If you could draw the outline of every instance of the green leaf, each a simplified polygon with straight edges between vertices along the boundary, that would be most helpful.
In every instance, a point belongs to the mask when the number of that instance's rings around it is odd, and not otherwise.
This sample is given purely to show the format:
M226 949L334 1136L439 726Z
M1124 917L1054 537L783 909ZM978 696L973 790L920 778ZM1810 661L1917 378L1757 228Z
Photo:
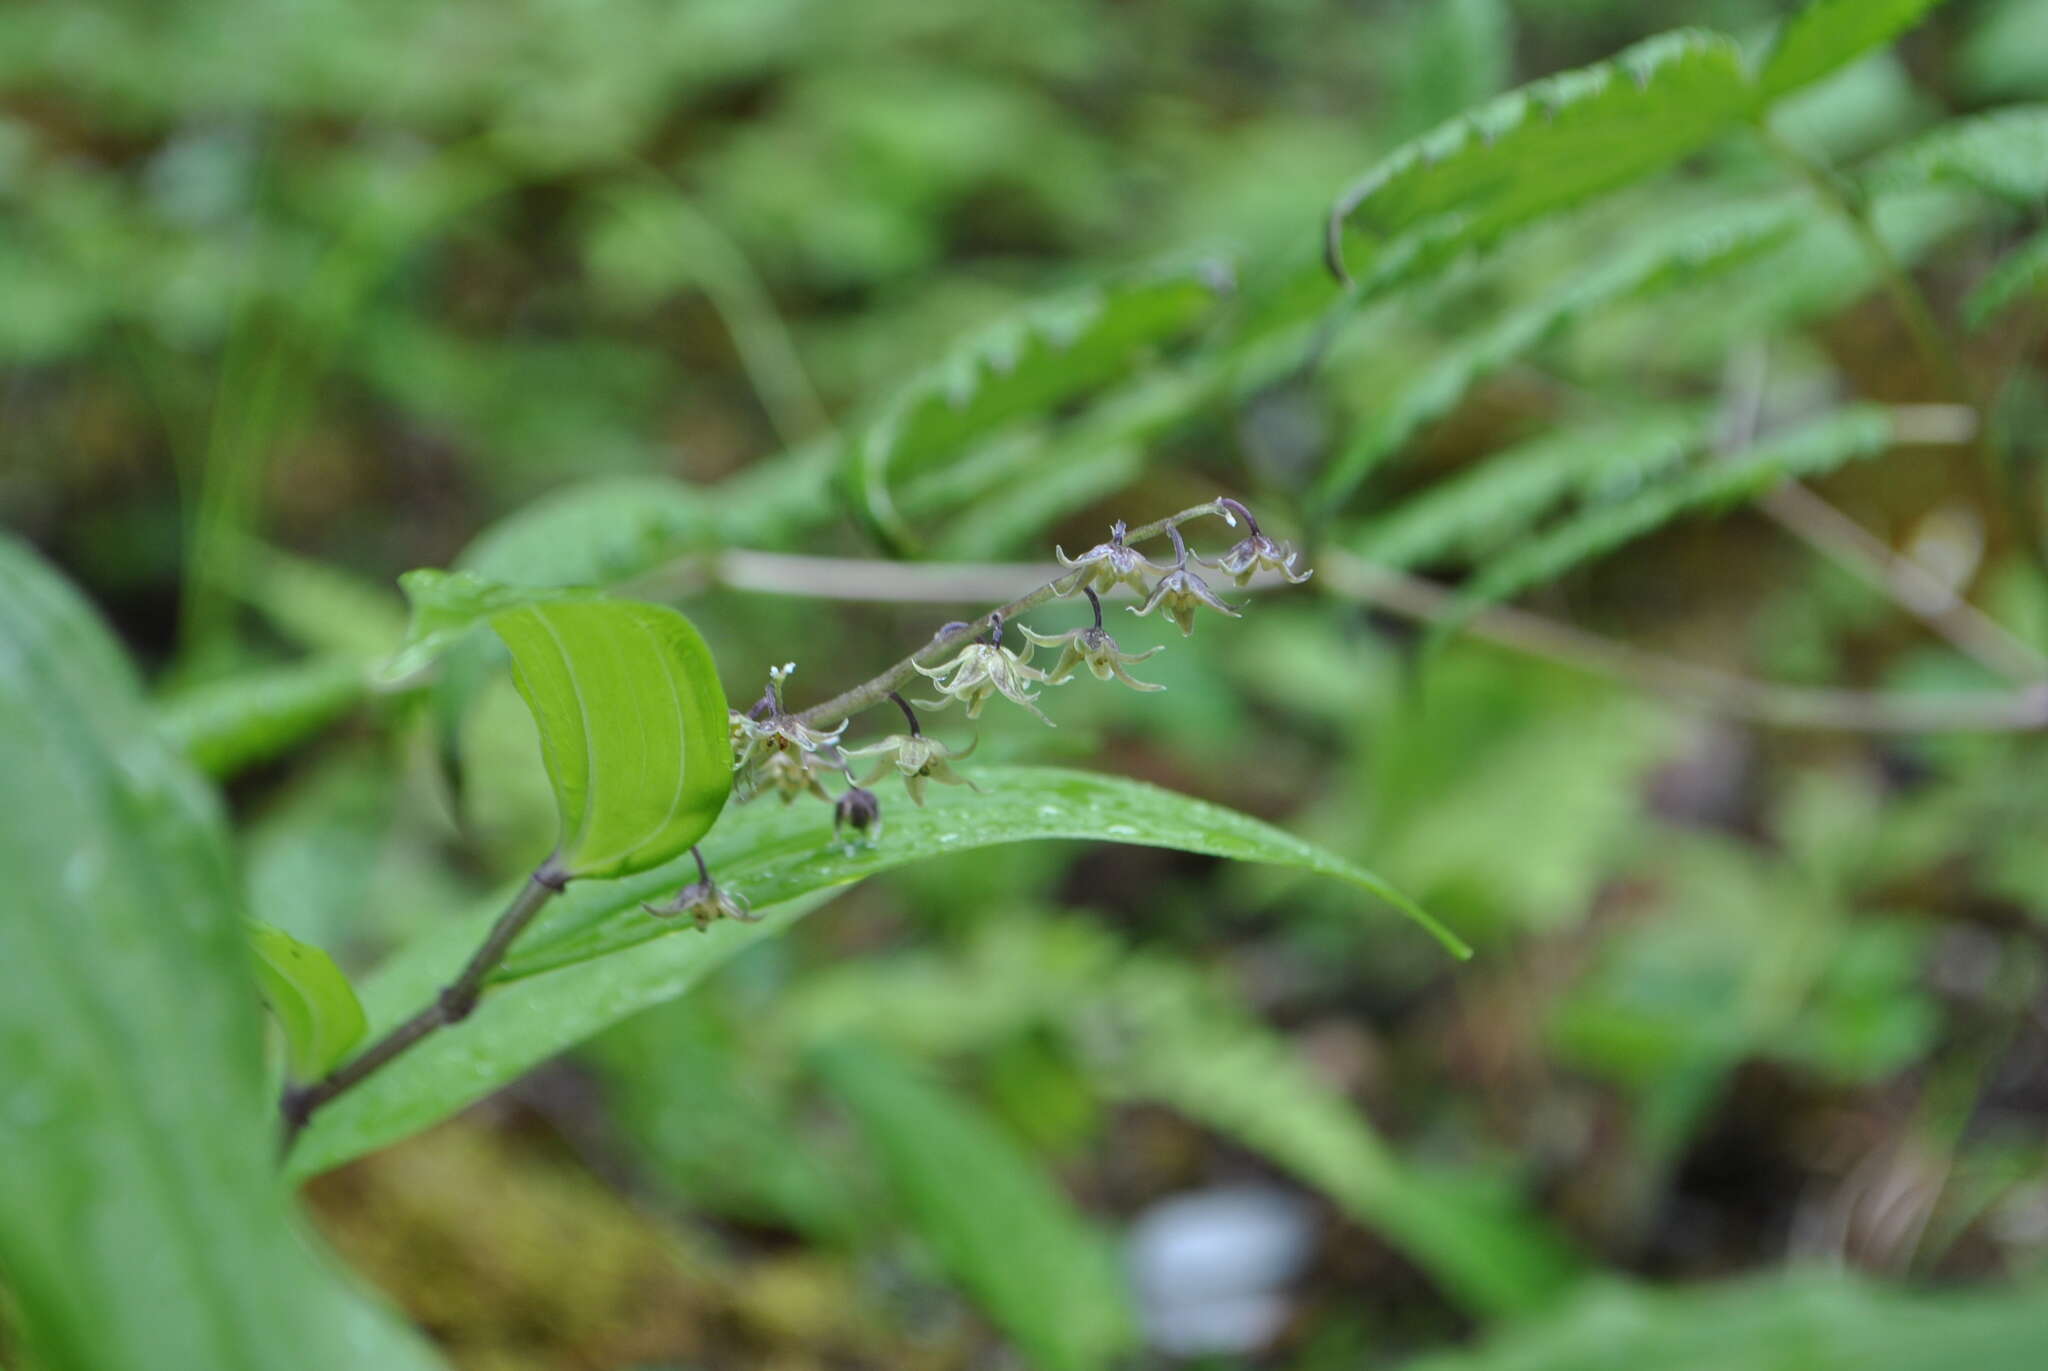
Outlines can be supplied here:
M901 485L929 474L1014 425L1051 416L1054 410L1127 376L1157 348L1190 332L1211 310L1221 290L1215 268L1203 268L1101 287L1041 306L991 328L903 387L873 420L849 439L841 456L840 485L849 504L877 537L898 550L913 547L917 541L898 505Z
M920 1077L907 1063L873 1044L845 1040L817 1050L812 1059L821 1078L853 1115L912 1225L946 1271L965 1288L1032 1363L1052 1371L1098 1371L1111 1365L1133 1344L1134 1316L1107 1237L1079 1216L1017 1142L962 1100Z
M6 1107L0 1110L0 1252L21 1350L47 1371L156 1366L253 1371L428 1367L434 1359L383 1315L340 1283L298 1232L272 1155L277 1121L263 1060L263 1029L217 803L188 765L165 745L148 716L132 672L86 604L17 541L0 538L0 852L11 894L0 928L0 1061L6 1062Z
M1862 179L1871 191L1886 192L1930 186L1962 186L2009 202L2022 209L2039 209L2048 198L2048 105L2025 105L1946 123L1877 159Z
M1512 1195L1448 1172L1417 1169L1402 1161L1341 1096L1319 1082L1282 1039L1212 992L1189 969L1156 959L1131 959L1107 973L1094 988L1103 1019L1115 1029L1084 1036L1095 1070L1124 1095L1165 1103L1267 1156L1330 1196L1345 1212L1406 1253L1463 1306L1483 1315L1504 1316L1546 1308L1581 1272L1581 1262L1560 1237L1520 1210Z
M2048 229L2042 229L2005 255L1966 297L1963 312L1970 329L1980 329L2024 299L2042 294L2048 286Z
M1353 552L1378 564L1406 568L1457 555L1474 557L1530 525L1572 494L1591 495L1658 476L1676 467L1708 441L1711 416L1698 408L1675 408L1548 434L1509 450L1433 486L1370 523L1349 541Z
M911 861L1008 842L1050 839L1110 840L1295 868L1356 884L1421 924L1454 956L1471 955L1464 943L1386 881L1347 860L1238 812L1126 778L1044 767L988 767L970 771L981 792L946 787L927 794L925 807L889 806L886 842L852 849L831 841L829 816L807 808L740 807L711 834L705 849L719 881L760 905L771 905L820 889L843 886ZM602 956L673 933L673 926L642 915L638 903L693 880L693 869L680 861L656 876L592 896L574 891L554 905L519 945L500 974L511 979Z
M561 836L550 864L571 878L624 876L654 868L684 853L711 829L731 790L733 764L728 710L710 650L688 620L671 608L629 601L563 600L499 612L489 622L512 654L516 684L534 718L561 822Z
M1663 1291L1613 1284L1596 1287L1542 1319L1503 1330L1477 1349L1461 1350L1408 1363L1411 1371L1757 1371L1938 1371L1960 1365L2016 1371L2035 1365L2048 1341L2048 1303L2037 1283L2008 1292L1910 1292L1879 1287L1835 1273L1803 1272L1752 1280Z
M398 581L412 609L404 646L375 670L376 679L382 684L395 686L409 683L464 637L493 615L509 609L558 600L590 598L595 592L587 588L507 584L470 571L448 571L426 568L406 572Z
M525 506L477 536L457 559L458 569L509 587L610 586L690 551L713 546L717 540L715 499L703 490L666 476L636 475L599 478L568 487Z
M292 1076L301 1081L316 1079L335 1066L363 1036L368 1025L350 982L324 950L301 941L279 929L253 921L247 926L263 998L284 1033Z
M1437 269L1547 215L1667 169L1716 138L1746 111L1752 98L1737 46L1725 37L1700 31L1679 31L1648 40L1605 62L1544 80L1511 92L1393 152L1344 195L1333 209L1328 226L1330 256L1369 296Z
M1748 449L1719 458L1627 498L1587 510L1526 541L1480 570L1434 630L1439 637L1449 634L1485 606L1510 597L1647 534L1685 514L1735 505L1762 495L1785 480L1820 475L1850 461L1887 451L1892 441L1891 418L1882 407L1850 407Z
M1766 105L1833 72L1878 47L1884 46L1912 27L1941 0L1814 0L1783 24L1763 62L1757 81L1760 101Z
M1382 463L1426 425L1448 415L1476 382L1505 366L1573 322L1615 301L1669 287L1696 284L1786 241L1798 225L1798 212L1789 206L1768 205L1712 214L1627 250L1511 312L1489 328L1451 343L1434 362L1390 396L1375 401L1375 418L1358 433L1317 481L1312 497L1326 510L1340 505Z
M922 809L891 803L884 843L848 851L833 844L829 816L814 809L748 805L730 810L702 843L715 878L768 914L760 924L721 924L704 934L645 914L641 903L665 898L696 877L687 858L619 881L571 887L537 920L461 1032L436 1035L316 1115L290 1162L294 1175L310 1176L426 1127L625 1015L672 997L755 940L774 934L845 885L911 861L996 844L1044 839L1113 840L1290 867L1351 882L1411 914L1461 957L1465 946L1383 881L1354 864L1244 815L1128 779L1053 769L990 767L972 773L983 794L941 787ZM490 926L503 902L454 922L407 949L362 988L373 1029L387 1028L418 1008L451 977Z
M278 757L356 708L370 692L365 664L353 659L316 658L281 666L261 668L186 689L161 701L156 708L157 724L169 741L204 771L215 777L229 777L249 766Z

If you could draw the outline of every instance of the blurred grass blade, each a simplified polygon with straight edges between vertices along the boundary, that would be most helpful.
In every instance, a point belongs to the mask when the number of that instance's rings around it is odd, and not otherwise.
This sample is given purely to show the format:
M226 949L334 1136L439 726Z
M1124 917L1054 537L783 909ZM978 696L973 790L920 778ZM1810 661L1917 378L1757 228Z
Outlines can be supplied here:
M115 644L77 595L12 539L0 539L0 767L18 800L0 807L0 861L12 893L0 930L0 1059L5 1061L6 1108L0 1111L0 1254L21 1349L44 1371L97 1371L117 1367L203 1367L225 1371L426 1368L434 1359L316 1261L296 1229L274 1165L275 1114L262 1058L262 1026L218 808L195 774L160 739Z
M770 914L761 924L720 924L704 935L646 915L641 902L665 898L696 876L687 858L619 881L570 887L537 922L461 1033L437 1035L318 1114L290 1159L294 1175L312 1175L428 1126L631 1012L672 997L752 942L775 933L839 889L878 872L934 855L1033 839L1114 840L1297 868L1355 884L1409 913L1460 956L1465 946L1385 882L1352 863L1241 814L1128 779L1047 768L976 768L981 794L943 787L930 795L924 808L890 807L884 844L849 852L832 843L829 816L817 810L753 805L730 810L702 844L720 882ZM494 905L449 924L406 949L361 987L374 1029L388 1027L434 994L482 936L501 906Z
M1891 41L1910 28L1941 0L1814 0L1785 22L1766 56L1758 78L1760 99L1766 104L1827 75Z
M1647 40L1605 62L1549 78L1509 93L1393 152L1338 201L1328 223L1330 257L1366 296L1437 270L1543 217L1667 169L1715 139L1745 113L1752 97L1736 44L1721 35L1687 29Z
M356 708L369 693L365 664L354 659L316 658L280 666L265 667L181 690L156 704L157 724L169 741L209 775L224 779L250 766L277 758Z
M919 1076L909 1064L878 1046L848 1039L815 1050L812 1063L829 1088L850 1110L916 1232L946 1270L1035 1365L1051 1371L1102 1371L1131 1346L1135 1319L1107 1236L1089 1226L1019 1145L969 1104Z
M1962 186L2005 201L2022 211L2039 212L2048 200L2048 105L2025 105L1947 122L1877 159L1861 178L1869 190L1881 193L1935 186Z
M1263 1154L1330 1196L1348 1215L1384 1237L1436 1280L1457 1303L1477 1314L1499 1317L1533 1312L1552 1304L1562 1289L1582 1275L1582 1263L1558 1235L1520 1209L1507 1187L1477 1185L1477 1179L1420 1171L1397 1158L1348 1102L1317 1081L1280 1038L1206 987L1190 969L1159 959L1128 960L1098 981L1089 993L1101 1022L1117 1030L1083 1035L1081 1045L1102 1077L1122 1094L1167 1104Z
M2048 1302L2037 1282L2009 1293L1904 1291L1880 1287L1836 1273L1806 1272L1663 1292L1614 1284L1599 1286L1547 1317L1498 1332L1481 1347L1411 1361L1407 1371L1750 1371L1939 1371L1964 1365L1979 1371L2034 1371L2048 1345Z
M490 624L511 651L517 687L534 718L561 822L561 837L551 862L568 877L618 877L648 870L686 853L712 826L731 791L733 762L727 706L709 648L685 616L667 607L628 601L564 600L494 614Z
M1979 329L1992 322L2021 301L2041 295L2048 286L2048 228L2044 228L2007 253L1966 297L1963 311L1970 328Z
M1765 493L1785 480L1817 476L1852 461L1885 452L1892 444L1891 416L1880 406L1849 407L1742 451L1724 456L1614 503L1594 507L1526 540L1481 569L1432 631L1437 640L1447 637L1479 611L1637 539L1684 515L1734 506Z
M869 424L849 437L841 457L839 484L852 509L878 539L901 552L918 543L896 501L900 484L925 475L1013 425L1046 418L1058 409L1129 374L1167 342L1186 335L1208 316L1220 292L1219 271L1212 267L1138 278L1045 304L991 328L906 385Z
M316 1079L334 1066L363 1037L367 1027L363 1010L348 980L325 951L266 924L252 922L247 925L262 997L284 1034L292 1077L302 1081Z

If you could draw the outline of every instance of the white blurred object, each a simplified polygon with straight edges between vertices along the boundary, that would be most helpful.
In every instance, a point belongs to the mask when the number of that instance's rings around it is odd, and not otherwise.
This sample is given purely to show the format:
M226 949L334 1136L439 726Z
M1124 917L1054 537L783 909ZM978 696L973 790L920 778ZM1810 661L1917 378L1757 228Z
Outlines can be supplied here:
M1153 1205L1135 1221L1128 1238L1127 1257L1148 1342L1156 1349L1177 1356L1254 1352L1269 1344L1285 1324L1290 1304L1283 1291L1307 1263L1314 1234L1311 1207L1294 1195L1273 1187L1249 1185L1219 1188L1173 1197Z

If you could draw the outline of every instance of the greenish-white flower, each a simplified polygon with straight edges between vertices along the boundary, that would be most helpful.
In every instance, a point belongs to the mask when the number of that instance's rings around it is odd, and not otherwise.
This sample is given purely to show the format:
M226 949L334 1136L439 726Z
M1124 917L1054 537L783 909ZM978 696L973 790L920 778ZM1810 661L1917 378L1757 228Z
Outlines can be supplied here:
M643 903L642 908L649 914L664 918L686 916L701 933L720 919L730 919L742 922L755 922L759 919L745 899L726 890L711 878L701 854L693 847L691 855L695 858L699 873L699 880L683 887L670 901L661 904Z
M967 718L978 718L982 707L990 695L999 694L1021 706L1051 726L1053 722L1032 703L1037 697L1027 683L1047 683L1046 674L1028 665L1033 649L1028 643L1022 655L998 644L971 642L953 658L934 669L913 663L913 668L933 681L943 699L916 701L921 707L939 709L956 700L964 705Z
M979 741L956 753L939 741L921 734L896 734L868 747L848 750L848 757L876 756L883 759L865 780L870 784L894 769L902 778L913 804L923 807L925 789L928 782L967 786L975 790L973 783L953 770L951 762L971 755Z
M1259 570L1277 572L1291 583L1302 583L1313 575L1312 570L1295 570L1299 552L1254 530L1214 560L1196 558L1208 565L1216 567L1233 577L1237 585L1245 586Z
M1147 571L1157 573L1162 569L1124 542L1128 528L1121 520L1112 525L1111 540L1097 545L1077 558L1070 558L1056 545L1056 554L1062 565L1072 569L1072 574L1062 579L1057 587L1057 593L1065 597L1087 588L1109 591L1119 584L1128 584L1141 596L1148 592Z
M1157 646L1140 653L1124 653L1112 636L1099 624L1048 637L1020 626L1020 631L1036 646L1060 648L1060 656L1046 677L1053 684L1062 683L1084 666L1100 680L1116 680L1136 690L1149 692L1164 690L1165 686L1136 680L1124 669L1127 665L1143 661L1162 650Z

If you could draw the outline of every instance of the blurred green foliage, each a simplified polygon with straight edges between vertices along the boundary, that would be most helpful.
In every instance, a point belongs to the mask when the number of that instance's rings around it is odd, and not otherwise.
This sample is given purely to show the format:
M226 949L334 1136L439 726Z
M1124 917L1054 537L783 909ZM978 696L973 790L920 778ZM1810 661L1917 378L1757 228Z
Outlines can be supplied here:
M1161 696L1063 687L1056 732L990 713L969 776L1042 763L1141 778L1256 816L1384 876L1480 946L1465 968L1337 882L1157 848L1016 842L899 865L808 918L656 938L633 889L598 887L558 925L616 955L555 971L544 939L499 1005L393 1083L296 1159L312 1172L495 1092L461 1119L314 1182L311 1211L342 1252L465 1367L1158 1365L1174 1342L1108 1248L1168 1198L1257 1180L1310 1202L1315 1223L1271 1333L1195 1364L1279 1368L2032 1368L2048 1357L2048 1067L2039 727L2048 597L2042 576L2048 2L1820 3L1785 42L1772 1L1444 0L832 5L815 0L33 1L0 8L0 517L95 600L151 683L155 737L105 643L65 658L36 617L70 593L12 550L0 635L7 773L0 836L40 910L90 909L33 966L102 965L121 1002L67 1001L21 956L0 967L0 1034L11 1066L104 1039L59 1120L80 1157L178 1141L131 1195L52 1151L35 1090L0 1083L0 1135L22 1166L0 1188L0 1356L11 1366L112 1365L159 1330L158 1365L228 1365L204 1330L243 1329L246 1359L294 1308L369 1339L397 1336L298 1255L260 1168L251 971L234 982L239 910L335 955L381 1024L428 997L555 834L555 802L499 647L467 629L489 599L591 584L688 605L736 702L793 655L805 703L868 675L983 599L833 598L880 567L931 590L1227 491L1304 547L1318 578L1202 631L1146 664ZM177 1241L178 1205L262 1277L210 1307L122 1273ZM926 812L883 798L903 855L1029 832L1028 817L950 790ZM742 875L823 848L815 809L714 829ZM56 1277L45 1180L125 1215ZM213 1034L187 1128L174 1078L124 1092L112 1065ZM241 893L211 817L164 813L136 769L203 796L163 739L225 789ZM1790 470L1872 541L1800 522L1769 497ZM69 826L41 767L54 738L99 819ZM1321 265L1332 207L1354 289ZM1048 633L1085 622L1067 601L1033 618Z

